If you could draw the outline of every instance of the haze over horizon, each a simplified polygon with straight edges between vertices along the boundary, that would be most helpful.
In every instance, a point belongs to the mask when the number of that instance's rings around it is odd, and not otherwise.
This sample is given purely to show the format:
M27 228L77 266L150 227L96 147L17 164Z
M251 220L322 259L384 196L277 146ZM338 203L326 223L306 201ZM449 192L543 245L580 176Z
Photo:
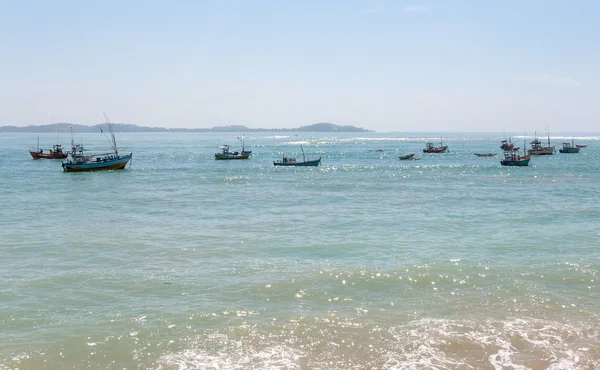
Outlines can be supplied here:
M151 127L184 128L208 128L216 126L243 125L252 128L294 128L321 122L355 126L377 131L543 132L547 126L553 132L595 132L599 128L600 106L596 101L600 94L599 51L600 25L596 21L600 3L589 0L574 2L533 0L480 3L476 1L426 2L371 0L284 2L252 1L181 1L173 3L140 0L92 2L61 0L52 2L7 0L0 5L0 36L4 56L0 61L0 126L23 126L67 122L92 126L103 121L102 111L107 113L112 121Z

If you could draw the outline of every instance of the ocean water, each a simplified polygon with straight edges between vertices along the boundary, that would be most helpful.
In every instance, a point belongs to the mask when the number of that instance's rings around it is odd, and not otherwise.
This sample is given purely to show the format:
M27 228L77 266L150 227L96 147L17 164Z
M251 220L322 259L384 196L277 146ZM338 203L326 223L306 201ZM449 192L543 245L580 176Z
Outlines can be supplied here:
M64 174L58 160L31 160L27 150L36 144L38 134L1 134L0 144L0 369L600 369L600 135L576 134L575 143L588 145L579 153L534 157L527 168L500 167L500 134L443 134L451 152L440 155L420 153L426 141L440 141L437 133L246 133L246 145L254 154L246 161L214 161L214 154L223 143L239 149L235 133L117 133L120 152L133 152L132 164L124 171ZM284 154L302 159L301 143L308 158L323 157L320 168L282 168L271 165ZM75 136L90 150L105 151L110 145L101 133ZM46 148L57 142L57 134L40 134L40 146ZM397 156L414 151L422 160L400 161ZM570 133L551 137L555 145L572 138ZM497 152L494 158L476 158L475 152ZM71 136L64 134L58 139L67 147ZM532 138L512 137L518 146Z

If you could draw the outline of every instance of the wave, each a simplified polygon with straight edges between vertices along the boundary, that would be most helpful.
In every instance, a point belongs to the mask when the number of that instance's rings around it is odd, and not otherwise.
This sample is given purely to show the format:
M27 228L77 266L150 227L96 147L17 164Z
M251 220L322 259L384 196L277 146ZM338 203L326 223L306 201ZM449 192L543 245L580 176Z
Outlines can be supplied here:
M520 370L535 369L568 370L593 368L600 360L600 344L597 327L564 323L532 318L515 318L503 320L479 320L420 319L387 328L370 324L361 324L351 319L331 315L324 319L297 319L279 326L269 326L258 329L256 325L208 335L200 335L190 340L190 347L177 352L163 355L158 362L158 369L233 369L250 368L273 369L339 369L362 368L406 369L516 369Z

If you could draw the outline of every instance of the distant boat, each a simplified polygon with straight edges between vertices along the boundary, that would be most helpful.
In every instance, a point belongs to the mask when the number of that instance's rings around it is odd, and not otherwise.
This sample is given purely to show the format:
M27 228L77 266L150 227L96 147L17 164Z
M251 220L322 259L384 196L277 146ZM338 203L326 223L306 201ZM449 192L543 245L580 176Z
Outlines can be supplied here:
M574 144L574 140L573 138L571 143L567 142L563 142L563 148L559 149L559 152L562 153L579 153L580 149L580 146L575 146Z
M108 118L105 113L106 123L107 123L110 135L109 141L113 150L112 152L93 154L84 154L84 149L82 145L78 144L76 145L72 138L72 150L70 151L66 160L62 162L62 167L65 172L81 172L92 171L111 170L124 169L131 159L132 157L132 153L125 155L120 155L117 148L115 136L112 131L112 127Z
M520 156L518 153L518 150L504 151L504 158L500 162L502 166L528 166L531 158L531 155ZM525 148L524 151L525 153Z
M535 136L533 141L531 143L531 149L528 150L528 154L531 155L551 155L555 154L555 147L551 145L549 133L548 134L548 139L547 144L545 147L539 139Z
M506 139L501 141L501 145L500 147L501 149L507 151L512 150L514 149L514 145L515 144L511 143L510 137L507 141ZM517 149L518 151L518 148Z
M424 149L423 150L424 153L445 153L448 147L443 145L443 140L440 141L440 146L438 147L434 146L433 143L430 142L426 143L426 148Z
M44 150L39 148L39 137L38 135L37 146L35 150L30 150L29 152L33 159L63 159L67 158L67 152L63 151L62 145L57 143L58 144L53 145L52 149L48 149Z
M481 157L493 157L497 154L493 153L475 153L476 156Z
M416 153L411 153L407 154L400 156L399 157L400 160L408 160L413 159L413 158L415 154Z
M230 151L229 145L224 145L220 146L221 152L215 154L215 160L228 160L243 159L247 159L251 156L251 151L245 151L244 138L243 136L237 138L242 142L242 147L241 151Z
M321 160L321 156L317 159L310 160L306 160L304 151L302 146L301 144L301 148L303 156L303 161L299 162L294 158L286 157L284 156L281 161L275 161L273 162L274 166L319 166Z

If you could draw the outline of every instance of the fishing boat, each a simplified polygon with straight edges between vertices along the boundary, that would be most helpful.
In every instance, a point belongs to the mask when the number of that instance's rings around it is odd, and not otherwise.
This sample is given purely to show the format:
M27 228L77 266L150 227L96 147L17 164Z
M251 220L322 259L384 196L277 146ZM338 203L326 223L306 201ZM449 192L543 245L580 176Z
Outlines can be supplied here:
M504 158L500 162L502 166L528 166L531 159L531 155L520 156L518 153L518 150L513 149L513 150L504 152ZM524 151L525 153L525 148Z
M509 137L508 141L507 139L501 141L501 145L500 147L502 150L509 151L514 149L514 146ZM517 150L520 148L516 148Z
M571 143L567 142L563 142L563 148L559 149L559 152L562 153L579 153L580 149L580 147L575 145L574 143L574 139L573 138Z
M531 155L551 155L555 154L555 147L551 145L550 140L550 136L548 132L548 138L547 145L544 145L535 135L533 141L531 141L531 149L528 150L528 154Z
M306 160L304 151L302 146L301 144L301 148L303 156L303 161L298 161L294 158L288 157L283 156L282 160L280 161L275 161L273 162L274 166L316 166L320 165L321 157L314 159L310 160Z
M476 156L481 157L493 157L497 154L493 153L475 153Z
M414 158L415 153L410 153L403 155L399 156L399 159L402 160L409 160Z
M231 151L229 145L224 145L220 146L221 152L215 154L215 160L228 160L243 159L247 159L251 156L251 151L245 151L244 138L243 136L237 138L242 142L242 147L241 151Z
M57 143L58 144L53 145L52 149L48 149L44 150L39 147L39 137L38 137L36 150L30 150L29 152L33 159L63 159L67 158L67 152L63 150L62 145Z
M426 148L423 149L423 152L426 153L445 153L448 147L443 145L443 140L440 141L440 146L438 147L434 146L434 144L430 142L426 143Z
M110 136L109 141L112 148L111 152L95 154L86 154L83 145L74 143L72 138L72 150L69 152L66 160L62 162L62 167L65 172L81 172L107 170L111 170L124 169L131 159L133 154L120 155L117 148L115 136L112 131L112 126L107 116L105 115L107 125L108 125Z

